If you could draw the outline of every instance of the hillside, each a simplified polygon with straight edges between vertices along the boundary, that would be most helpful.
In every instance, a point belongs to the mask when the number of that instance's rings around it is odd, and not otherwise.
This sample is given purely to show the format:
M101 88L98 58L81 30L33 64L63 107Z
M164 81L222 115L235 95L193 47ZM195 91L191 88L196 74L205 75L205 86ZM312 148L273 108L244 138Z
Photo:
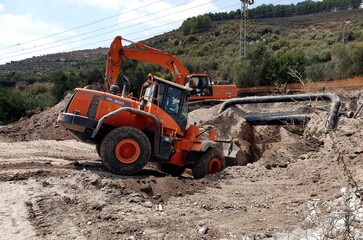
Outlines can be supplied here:
M175 30L143 41L147 45L169 52L179 57L190 72L197 72L208 71L214 81L221 80L235 83L240 87L280 84L299 81L288 73L295 70L304 81L319 81L345 78L363 75L363 18L363 9L355 9L348 11L327 12L293 17L248 20L248 46L246 58L240 59L239 34L240 25L239 20L212 21L205 15L186 20L180 28ZM106 48L93 49L46 55L0 65L0 90L3 96L11 95L22 96L18 105L14 107L7 98L0 101L5 113L0 112L0 116L5 116L0 121L12 121L23 115L25 111L38 107L42 108L53 105L62 99L68 91L90 84L102 84L104 76ZM122 67L121 74L127 75L131 81L132 90L136 96L146 75L150 72L167 79L172 79L171 73L157 66L126 59ZM199 18L207 23L192 31L187 27ZM16 109L15 113L7 114L7 110ZM14 88L22 92L13 94Z
M363 74L361 69L363 49L363 28L362 9L357 10L321 13L294 17L250 20L248 27L248 49L246 57L241 63L239 57L239 30L240 24L238 20L221 22L214 22L211 28L206 32L202 31L194 34L183 35L179 30L149 40L144 42L158 48L167 49L181 58L191 71L213 70L218 72L219 80L230 80L241 86L268 85L275 83L293 82L297 80L287 74L289 68L299 71L305 80L317 81L346 78ZM343 62L352 62L354 70L346 66ZM350 51L354 52L352 57Z
M267 46L282 40L290 41L295 39L294 46L303 45L307 48L304 50L308 53L310 48L317 47L324 43L332 47L333 44L341 42L344 23L349 22L346 28L346 43L363 42L363 18L362 20L363 9L356 9L348 11L344 11L321 13L299 16L281 18L265 19L250 19L249 32L248 40L250 45L263 40L267 41ZM178 29L143 41L143 43L162 50L172 53L181 58L186 65L191 67L190 71L203 69L210 70L216 70L222 78L223 68L222 59L226 58L235 59L239 57L239 20L231 20L229 21L214 21L212 26L194 34L183 35L182 30ZM35 57L19 61L15 61L0 66L0 83L4 82L9 73L15 74L26 75L22 80L26 80L32 77L38 78L31 75L46 75L60 68L69 67L79 69L91 66L104 65L107 48L92 49L59 53ZM199 64L192 64L188 59L189 57L200 58L197 62ZM49 80L45 76L38 80ZM300 38L300 42L295 41ZM277 46L272 46L275 50ZM208 61L204 58L208 56Z
M305 45L307 51L324 43L331 46L335 43L341 42L344 24L349 23L346 27L346 42L363 42L362 30L363 22L362 17L363 9L355 9L348 11L340 11L281 18L265 19L250 19L248 39L250 46L259 41L267 41L267 46L282 40L288 41L300 39L300 42L294 42L295 45ZM147 45L175 54L183 60L185 64L196 70L204 69L221 71L223 66L221 59L227 58L238 59L239 49L239 20L231 20L229 21L214 21L212 26L194 34L183 35L182 30L178 29L143 41ZM4 81L7 73L16 71L17 72L23 73L29 77L34 73L45 73L54 71L60 67L70 67L79 68L102 64L105 59L107 48L92 49L68 52L46 55L0 65L0 82ZM186 57L200 57L199 64L191 64ZM212 57L213 61L204 62L206 56ZM39 80L47 80L44 78L39 78ZM275 50L277 46L272 46Z

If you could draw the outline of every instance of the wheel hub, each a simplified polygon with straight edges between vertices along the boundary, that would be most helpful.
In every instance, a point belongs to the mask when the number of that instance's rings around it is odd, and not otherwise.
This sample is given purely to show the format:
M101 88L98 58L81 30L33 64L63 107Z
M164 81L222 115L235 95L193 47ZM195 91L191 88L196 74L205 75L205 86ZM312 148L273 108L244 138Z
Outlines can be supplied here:
M214 158L210 161L209 168L209 173L212 174L216 174L222 167L221 162L218 158Z
M118 160L123 163L126 164L130 164L136 161L140 155L140 147L138 143L134 140L130 139L124 139L117 144L115 150L115 154Z

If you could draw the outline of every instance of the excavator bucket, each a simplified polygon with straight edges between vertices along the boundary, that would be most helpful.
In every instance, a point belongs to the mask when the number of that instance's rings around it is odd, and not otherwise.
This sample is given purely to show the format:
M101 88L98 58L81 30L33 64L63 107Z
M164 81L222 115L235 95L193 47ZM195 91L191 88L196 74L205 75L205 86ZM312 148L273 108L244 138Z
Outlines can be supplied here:
M237 156L237 154L240 150L240 148L233 142L226 141L216 140L217 144L218 142L222 148L223 153L224 157L232 158L236 158Z

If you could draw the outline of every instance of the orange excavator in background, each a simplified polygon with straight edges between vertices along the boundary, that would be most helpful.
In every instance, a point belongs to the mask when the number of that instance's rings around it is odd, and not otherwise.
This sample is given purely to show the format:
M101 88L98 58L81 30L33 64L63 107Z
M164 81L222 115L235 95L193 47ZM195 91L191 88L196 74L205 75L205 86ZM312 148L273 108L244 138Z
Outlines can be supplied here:
M77 88L67 104L63 112L58 115L58 124L81 140L96 145L96 150L104 164L108 169L118 174L133 174L139 171L150 161L158 162L162 171L178 176L182 174L186 168L191 168L195 179L201 178L208 174L214 174L226 167L227 162L236 162L240 148L235 143L217 140L214 126L200 127L194 124L187 126L188 104L190 93L193 89L184 85L187 72L176 58L169 54L162 53L151 48L145 53L123 48L119 36L111 45L107 60L106 87L109 91L101 91L82 88ZM126 76L122 92L115 84L122 61L125 56L156 63L173 69L177 83L172 82L149 74L148 78L143 84L138 100L129 94L130 84Z
M148 46L141 43L135 42L125 39L118 35L111 44L107 55L107 59L105 77L105 89L109 89L111 85L116 84L123 58L127 58L159 65L164 67L171 71L177 84L190 87L192 89L190 93L189 101L208 100L229 99L237 96L237 85L214 85L209 75L204 73L202 74L190 74L188 70L183 65L179 59L173 55ZM122 40L133 43L136 48L126 47L122 46Z

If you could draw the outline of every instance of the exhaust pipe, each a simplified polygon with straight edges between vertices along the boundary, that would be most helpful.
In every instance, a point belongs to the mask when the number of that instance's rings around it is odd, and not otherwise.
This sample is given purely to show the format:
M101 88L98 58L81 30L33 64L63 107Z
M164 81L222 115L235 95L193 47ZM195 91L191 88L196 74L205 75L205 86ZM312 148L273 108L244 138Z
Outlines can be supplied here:
M219 109L218 114L222 113L224 111L230 107L239 104L265 103L289 102L304 101L316 101L327 100L331 102L330 111L329 117L327 122L326 131L331 131L335 128L338 117L338 114L340 106L340 98L334 94L330 93L325 93L321 94L305 94L287 95L271 96L255 97L237 98L229 100L223 103ZM304 120L305 116L296 116L298 121ZM258 119L252 117L252 122L257 122ZM286 120L286 114L280 120L282 121ZM280 117L275 118L274 116L274 121L279 120Z

